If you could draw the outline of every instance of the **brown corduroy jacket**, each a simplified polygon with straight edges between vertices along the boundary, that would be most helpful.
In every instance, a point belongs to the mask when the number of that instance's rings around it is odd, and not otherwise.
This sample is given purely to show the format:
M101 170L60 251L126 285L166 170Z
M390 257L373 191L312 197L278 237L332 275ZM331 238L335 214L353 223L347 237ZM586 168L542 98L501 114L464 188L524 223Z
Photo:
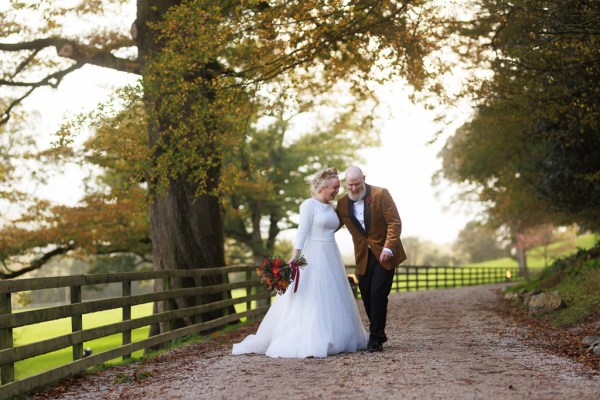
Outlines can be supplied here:
M384 247L392 250L394 256L382 265L385 269L392 270L407 258L400 237L402 226L400 216L393 200L387 189L374 186L366 185L365 204L365 231L354 215L354 206L346 194L339 199L336 207L336 211L342 224L346 226L353 239L357 274L364 275L366 271L369 247L378 260Z

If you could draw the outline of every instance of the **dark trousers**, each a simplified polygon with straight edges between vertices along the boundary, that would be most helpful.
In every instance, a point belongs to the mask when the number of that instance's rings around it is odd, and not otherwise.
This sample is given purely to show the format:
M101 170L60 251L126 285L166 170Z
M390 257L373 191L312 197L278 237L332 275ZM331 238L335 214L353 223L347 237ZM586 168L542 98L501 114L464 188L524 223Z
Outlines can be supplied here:
M369 250L367 267L365 275L358 275L359 287L365 310L370 322L370 339L378 341L382 343L388 341L385 332L388 298L393 282L394 274L394 270L387 270L383 268L373 253Z

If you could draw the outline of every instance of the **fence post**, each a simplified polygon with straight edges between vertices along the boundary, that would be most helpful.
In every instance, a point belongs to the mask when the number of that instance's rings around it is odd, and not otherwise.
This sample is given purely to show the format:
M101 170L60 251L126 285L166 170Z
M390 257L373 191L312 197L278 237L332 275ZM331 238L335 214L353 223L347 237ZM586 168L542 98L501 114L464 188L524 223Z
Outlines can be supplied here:
M122 283L122 297L127 297L131 295L132 284L130 280L124 280ZM132 333L131 329L127 329L122 332L122 345L124 346L131 343ZM131 320L131 305L124 305L122 309L122 320L124 321ZM123 360L131 359L131 353L123 355Z
M246 286L246 295L247 297L251 295L252 293L253 286L249 284L252 278L252 271L251 269L247 269L245 274L246 276L246 281L248 284L248 286ZM247 300L246 305L246 311L250 311L251 309L252 302ZM248 320L251 320L255 318L251 317L248 317Z
M81 285L75 286L70 286L70 295L71 305L81 303L82 298ZM82 314L78 314L71 317L72 333L82 330ZM72 356L74 361L83 358L83 343L75 343L72 347Z
M0 328L0 348L1 350L13 348L13 328ZM1 366L0 376L2 385L9 383L14 381L14 363L11 362ZM0 294L0 314L12 314L11 296L11 292L10 292Z
M231 298L230 291L226 290L224 290L221 294L222 301L223 300L227 300ZM223 272L221 275L223 284L224 283L228 283L229 281L229 276L227 272ZM227 306L223 309L223 315L225 316L230 315L230 308L231 307Z
M162 278L163 293L164 292L168 292L171 288L170 283L170 279L168 275L167 275ZM172 310L171 309L171 305L170 298L167 298L162 301L163 305L163 310L164 312ZM163 323L163 332L167 332L171 331L171 321L166 319Z
M418 291L419 289L419 275L420 267L415 267L415 291Z
M456 269L457 269L456 267L452 267L452 277L453 283L452 287L455 288L457 287L457 279L456 274L457 276Z
M448 273L448 269L447 267L443 267L443 278L444 286L442 287L446 288L449 287Z

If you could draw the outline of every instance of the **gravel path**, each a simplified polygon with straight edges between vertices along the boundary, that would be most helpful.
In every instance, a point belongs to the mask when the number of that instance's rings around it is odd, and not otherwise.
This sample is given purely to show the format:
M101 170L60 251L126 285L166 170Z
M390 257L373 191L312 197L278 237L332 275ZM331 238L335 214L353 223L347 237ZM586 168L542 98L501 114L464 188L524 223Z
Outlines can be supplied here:
M75 378L31 397L31 399L236 399L278 398L291 399L497 399L600 399L600 375L578 363L541 351L526 344L524 340L528 329L502 318L495 310L499 286L479 286L466 288L393 294L390 299L387 334L389 338L382 353L359 352L342 354L322 359L274 359L258 355L230 356L230 344L256 329L256 323L232 334L216 337L208 342L184 346L142 363L114 368L81 378Z

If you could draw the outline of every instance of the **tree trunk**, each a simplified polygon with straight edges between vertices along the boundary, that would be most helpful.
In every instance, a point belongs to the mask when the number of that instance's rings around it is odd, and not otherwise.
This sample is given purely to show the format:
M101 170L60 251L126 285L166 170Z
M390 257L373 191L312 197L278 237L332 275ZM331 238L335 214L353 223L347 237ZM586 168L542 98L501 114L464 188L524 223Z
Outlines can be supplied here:
M154 270L219 267L224 265L223 219L218 198L210 195L204 195L195 199L196 185L183 176L171 181L166 189L158 191L150 187L152 199L150 207ZM147 76L147 68L153 57L161 51L163 44L158 39L155 32L147 28L149 23L160 21L167 10L178 5L181 1L137 0L137 17L133 29L134 37L138 46L143 78ZM173 279L169 282L171 289L218 284L223 282L223 276L214 276L197 282L192 278ZM221 294L198 297L179 298L169 304L171 309L194 306L200 302L205 303L224 299ZM171 121L153 121L148 124L149 143L152 148L163 133L162 127L168 126ZM145 94L145 98L148 115L154 115L153 111L161 101L160 93ZM209 185L217 185L221 168L216 167L208 171ZM171 321L171 328L175 329L196 322L188 318ZM208 320L223 315L222 310L201 315L201 320ZM164 331L164 326L153 325L149 335L154 335ZM163 310L162 303L155 303L154 311L159 312ZM158 280L155 283L155 290L162 290L163 283ZM186 108L182 108L179 112L184 113Z
M520 276L526 277L528 276L528 272L526 254L526 246L525 235L521 232L517 232L516 235L515 247L516 249L516 256L518 264L518 272Z
M219 203L216 197L205 195L195 200L193 196L195 189L188 183L183 180L172 182L166 194L157 194L151 206L151 227L153 246L154 270L177 269L188 269L218 267L224 265L223 229ZM192 278L173 279L170 283L171 289L190 287L201 285L205 286L223 283L222 276L204 277L201 282L197 282ZM170 308L183 308L198 305L198 300L205 304L223 299L221 294L203 296L199 300L194 297L176 299ZM196 322L191 320L179 321L172 321L172 329ZM222 312L212 312L202 315L202 320L208 320L221 316ZM162 282L156 280L155 289L162 289Z

